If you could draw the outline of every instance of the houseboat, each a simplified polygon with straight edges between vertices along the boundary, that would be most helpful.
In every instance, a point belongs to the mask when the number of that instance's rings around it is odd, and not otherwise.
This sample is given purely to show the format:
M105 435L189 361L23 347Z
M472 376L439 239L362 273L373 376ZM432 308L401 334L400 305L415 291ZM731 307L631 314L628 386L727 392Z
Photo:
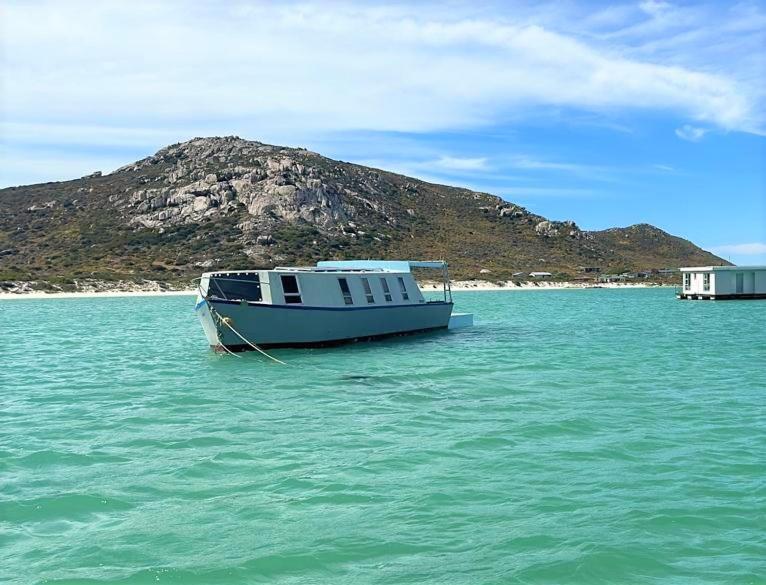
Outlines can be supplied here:
M453 307L447 264L441 261L323 261L312 267L277 267L271 270L223 271L203 273L199 283L196 310L209 343L215 350L228 351L280 347L311 347L445 329L449 326ZM441 272L443 284L438 300L425 300L412 273L413 268L435 269ZM466 324L466 316L461 316L462 324Z
M685 267L680 269L683 281L681 289L677 291L676 296L680 299L709 300L756 299L766 299L766 266L709 266L705 267Z

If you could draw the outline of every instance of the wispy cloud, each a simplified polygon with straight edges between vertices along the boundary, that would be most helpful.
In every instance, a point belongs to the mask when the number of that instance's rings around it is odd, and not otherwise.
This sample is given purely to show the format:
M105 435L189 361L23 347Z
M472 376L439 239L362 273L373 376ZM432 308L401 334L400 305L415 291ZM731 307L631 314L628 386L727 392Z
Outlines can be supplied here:
M193 127L178 128L144 127L137 125L89 124L74 124L63 122L52 123L36 122L18 122L0 121L0 133L5 141L20 145L28 144L57 146L64 145L97 146L108 144L115 147L128 147L141 146L155 142L173 142L196 135Z
M552 170L547 164L536 164L537 160L529 157L520 157L531 164L517 166L509 165L507 157L490 158L486 157L459 159L455 162L454 158L444 155L420 160L370 159L353 159L356 163L417 178L428 182L466 188L475 191L494 194L515 202L543 198L588 198L607 195L603 191L590 187L588 181L575 180L572 185L556 181L549 176ZM564 163L550 163L557 174L561 169L558 165L562 165L567 174L574 168L581 170L577 165L568 165ZM444 165L444 159L454 159ZM583 169L591 168L583 165Z
M126 157L110 152L93 153L89 152L84 153L75 151L66 152L37 149L33 152L27 151L10 151L5 147L0 147L0 186L15 186L39 182L56 181L76 178L96 171L109 172L126 163Z
M643 11L650 15L654 17L658 17L668 10L672 6L667 2L655 0L647 0L640 3L639 6Z
M744 79L698 66L692 59L682 65L666 63L650 54L629 57L632 47L618 38L595 42L550 20L551 9L530 4L491 19L469 4L418 4L417 9L400 5L336 3L267 4L229 3L222 5L137 0L100 3L73 0L68 2L8 2L4 11L4 119L15 124L71 124L75 127L176 127L191 123L215 130L234 127L257 136L310 131L366 130L424 132L482 126L531 107L564 107L589 112L634 109L668 111L723 128L748 131L760 128L758 92ZM663 3L651 2L643 6L656 20L663 11Z
M449 156L442 156L436 160L424 163L427 166L431 166L440 169L451 171L484 171L489 170L487 158L483 157L477 158L465 158Z
M656 164L652 165L652 169L653 168L664 172L671 173L675 172L676 170L673 166L662 164Z
M515 167L520 169L537 170L547 170L562 171L576 173L580 173L595 169L600 169L600 167L594 167L589 165L541 160L525 155L521 155L512 158L511 164Z
M504 196L513 200L522 200L530 198L546 197L587 198L605 195L602 191L596 189L586 188L554 187L525 187L513 186L503 189L501 188L497 191Z
M512 168L532 172L537 172L544 175L549 175L552 173L562 173L569 174L576 177L593 181L609 181L614 180L616 170L602 165L597 165L585 164L577 162L567 162L546 160L527 155L519 155L510 157L509 164Z
M730 244L710 247L710 251L718 255L734 255L747 256L766 255L766 243L758 242L751 242L753 243Z
M708 131L706 128L696 127L686 124L681 127L676 129L675 132L676 136L684 140L692 142L699 142L705 135Z
M620 3L618 12L608 7L594 13L621 14L622 18L616 18L607 26L593 26L593 17L578 20L581 34L589 38L595 38L632 60L665 64L669 66L713 73L726 78L751 105L747 121L741 126L727 126L727 129L738 129L763 135L766 126L766 85L763 72L766 68L766 54L763 50L766 26L766 13L763 2L745 0L736 2L675 2L649 1L634 5ZM705 116L698 116L693 119L700 122L718 122ZM632 13L630 6L636 6Z

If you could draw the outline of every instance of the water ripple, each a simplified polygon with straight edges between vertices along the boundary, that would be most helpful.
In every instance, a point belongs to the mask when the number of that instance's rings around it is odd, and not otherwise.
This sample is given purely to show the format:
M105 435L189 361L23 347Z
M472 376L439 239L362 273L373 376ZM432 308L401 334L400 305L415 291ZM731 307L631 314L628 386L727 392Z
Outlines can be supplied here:
M274 365L251 353L237 360L209 352L187 298L32 300L0 304L0 319L15 326L4 331L0 439L0 581L12 583L631 583L766 583L766 408L766 302L712 303L677 302L667 290L624 291L596 290L455 294L460 308L477 313L474 329L327 349L276 351L289 367Z

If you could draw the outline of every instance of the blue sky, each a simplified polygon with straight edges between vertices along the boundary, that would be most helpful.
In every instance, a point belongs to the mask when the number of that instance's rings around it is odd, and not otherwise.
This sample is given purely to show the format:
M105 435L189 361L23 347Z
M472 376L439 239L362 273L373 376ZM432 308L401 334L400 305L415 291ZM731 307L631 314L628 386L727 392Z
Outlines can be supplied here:
M0 87L0 186L73 178L97 170L108 171L193 136L234 134L253 140L310 148L328 156L397 171L429 180L492 192L553 219L574 219L582 228L595 229L649 222L741 264L766 263L766 8L763 2L501 2L379 3L143 2L6 1L2 19L2 83Z

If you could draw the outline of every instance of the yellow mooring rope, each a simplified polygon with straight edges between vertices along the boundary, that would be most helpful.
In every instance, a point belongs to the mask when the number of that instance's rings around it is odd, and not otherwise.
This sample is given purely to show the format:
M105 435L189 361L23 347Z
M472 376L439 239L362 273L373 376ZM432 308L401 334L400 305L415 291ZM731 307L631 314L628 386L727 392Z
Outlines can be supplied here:
M270 355L253 343L240 334L231 324L229 318L221 318L217 311L216 312L221 322L231 329L232 332L248 345L266 357L275 362L283 365L287 365L286 363Z
M249 346L271 360L282 365L289 365L284 362L272 356L240 334L233 326L229 317L222 317L218 311L211 305L207 298L202 292L200 287L199 291L209 310L214 317L221 323L225 325L236 335ZM221 347L230 354L239 358L240 357L232 352L222 343Z

